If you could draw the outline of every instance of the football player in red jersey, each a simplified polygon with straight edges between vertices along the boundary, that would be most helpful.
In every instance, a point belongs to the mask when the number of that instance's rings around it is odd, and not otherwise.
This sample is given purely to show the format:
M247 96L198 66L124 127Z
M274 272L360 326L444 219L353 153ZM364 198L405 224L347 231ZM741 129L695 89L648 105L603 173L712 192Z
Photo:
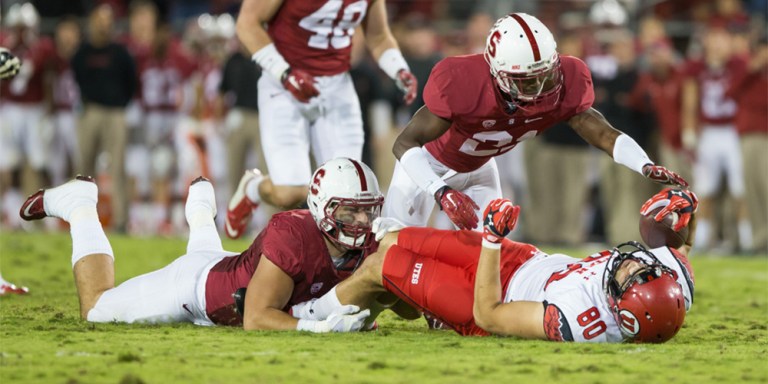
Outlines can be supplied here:
M21 67L21 62L18 57L8 50L6 48L0 47L0 79L4 80L11 78L17 74ZM5 280L0 273L0 296L8 294L24 294L28 293L28 288L24 287L19 287Z
M678 175L652 162L641 147L630 137L612 127L599 112L591 108L594 98L590 72L585 64L578 58L558 55L554 38L546 26L533 16L521 13L513 13L499 19L490 31L484 54L479 54L446 58L435 66L425 86L424 95L425 106L417 112L395 142L393 152L398 159L384 209L384 216L397 218L409 226L424 226L436 202L458 228L483 230L482 219L478 220L476 211L501 195L498 169L493 158L512 149L520 142L534 137L558 122L565 121L587 142L611 155L615 161L655 181L665 184L687 186L687 182Z
M269 177L251 172L244 175L229 204L226 222L226 232L229 237L239 237L249 222L252 210L262 201L277 207L293 208L307 198L306 182L311 172L309 153L310 147L318 165L334 157L361 158L364 140L363 127L359 101L349 74L352 37L358 25L362 27L369 50L381 68L405 94L404 101L409 105L416 97L417 81L409 69L388 27L385 0L333 0L313 1L291 0L245 0L243 4L236 25L238 37L264 72L258 83L259 125Z
M19 212L25 221L57 216L69 222L73 242L72 263L80 302L81 316L91 322L147 322L151 323L190 322L200 325L220 325L241 326L245 329L302 330L314 332L351 331L361 329L369 311L346 305L326 320L300 320L290 315L292 306L321 296L353 272L366 254L375 248L370 224L379 214L383 200L375 175L367 166L355 160L339 157L324 164L315 172L308 197L309 209L293 210L276 214L247 250L239 254L223 250L214 221L216 206L212 184L201 176L190 186L184 214L191 229L186 253L164 268L130 279L114 287L114 253L98 219L96 208L98 189L92 179L81 176L56 188L42 190L29 197ZM239 304L235 296L243 298Z
M450 231L416 227L403 228L403 224L391 219L380 219L374 222L373 229L380 242L377 251L368 257L357 272L321 298L301 307L297 314L302 318L317 320L347 305L356 305L365 309L381 293L391 293L462 335L484 336L492 334L558 341L594 342L664 342L672 338L680 329L694 298L694 274L687 258L695 233L694 212L698 203L694 194L688 191L666 189L648 200L640 212L644 214L662 206L658 220L672 213L691 229L684 245L676 249L665 247L647 249L635 242L625 243L582 259L560 254L546 254L530 244L514 242L504 238L516 225L519 208L506 199L494 199L485 210L483 233L465 230Z

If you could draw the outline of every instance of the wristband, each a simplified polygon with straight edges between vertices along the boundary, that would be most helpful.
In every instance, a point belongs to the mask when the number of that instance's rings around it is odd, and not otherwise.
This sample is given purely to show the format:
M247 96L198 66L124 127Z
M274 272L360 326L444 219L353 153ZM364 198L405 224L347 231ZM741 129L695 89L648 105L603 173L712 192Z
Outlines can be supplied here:
M410 72L409 67L400 50L396 48L391 48L384 51L378 59L378 65L390 78L395 79L399 71L404 69Z
M492 242L484 238L483 237L482 243L482 247L495 250L499 250L501 247L501 241L496 243L497 242Z
M258 64L262 68L264 72L270 73L273 77L281 82L283 74L291 67L277 50L273 42L269 44L256 52L252 56L252 60Z
M613 149L613 157L614 161L627 167L642 175L643 173L643 167L648 164L654 164L649 158L643 149L629 136L623 133L618 137L616 138Z
M441 188L448 185L433 171L426 154L426 150L421 147L413 147L405 152L401 157L399 161L405 171L417 185L421 189L433 196Z

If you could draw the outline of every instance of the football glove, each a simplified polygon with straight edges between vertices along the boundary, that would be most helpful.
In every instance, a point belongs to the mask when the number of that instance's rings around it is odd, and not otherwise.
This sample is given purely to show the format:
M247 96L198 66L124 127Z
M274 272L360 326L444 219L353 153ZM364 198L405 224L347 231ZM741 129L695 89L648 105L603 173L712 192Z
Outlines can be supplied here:
M660 222L668 215L673 212L677 213L678 217L672 228L676 232L688 225L692 214L696 212L698 207L698 198L692 191L669 188L665 188L645 202L641 208L641 214L645 216L657 208L664 207L654 217L655 221Z
M0 79L5 79L10 78L16 75L19 71L21 67L21 60L7 49L0 47Z
M398 89L404 93L404 97L403 99L406 106L412 104L416 97L417 93L417 88L418 82L416 78L412 73L405 69L401 69L397 74L395 82Z
M380 242L387 233L400 231L402 229L407 225L394 218L384 217L375 218L372 224L372 231L375 235L375 240Z
M489 203L484 212L483 245L491 245L491 248L496 248L492 245L499 245L502 241L514 228L517 222L520 210L519 206L513 205L511 201L507 199L495 199Z
M443 210L452 222L460 229L476 229L478 220L475 210L479 210L479 206L467 195L459 191L453 189L448 186L444 186L435 193L435 199L441 210Z
M297 69L291 69L289 68L282 76L281 80L284 87L286 89L299 101L306 104L311 98L319 95L319 92L314 84L315 81L313 76L305 71Z
M370 314L370 310L366 309L362 311L356 305L344 305L333 312L324 320L307 320L301 319L296 329L318 333L341 332L353 332L360 331L365 324L365 321Z
M642 169L644 176L649 179L661 184L672 185L676 185L685 188L689 186L688 182L676 173L669 170L662 166L650 164L646 164Z

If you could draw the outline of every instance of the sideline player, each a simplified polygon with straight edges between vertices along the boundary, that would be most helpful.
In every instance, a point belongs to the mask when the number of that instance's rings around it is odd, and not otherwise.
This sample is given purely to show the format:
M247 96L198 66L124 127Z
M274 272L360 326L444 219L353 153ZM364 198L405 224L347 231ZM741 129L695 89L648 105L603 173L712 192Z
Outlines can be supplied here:
M302 317L322 319L326 312L335 310L343 304L364 307L382 292L390 292L463 335L485 335L492 334L558 341L601 342L666 342L678 332L693 301L694 285L693 269L687 259L695 233L694 213L698 204L695 194L687 191L665 189L646 202L641 213L646 214L658 207L665 207L656 217L658 221L668 214L678 215L680 227L690 224L690 231L684 245L677 249L663 247L647 250L636 242L625 243L613 249L600 252L583 259L578 259L561 254L546 254L532 245L514 242L504 238L515 226L520 209L506 199L494 199L484 212L484 233L468 231L450 231L415 227L403 228L386 219L373 225L378 238L382 238L378 251L370 256L356 273L324 296L306 306L297 314Z
M17 74L21 67L21 62L18 57L5 48L0 46L0 79L4 80L11 78ZM8 294L25 294L29 291L27 287L19 287L5 280L0 273L0 296Z
M369 312L348 305L322 321L298 320L289 314L291 306L320 296L353 272L374 243L370 224L379 214L383 199L375 176L367 166L355 160L340 158L329 161L317 170L308 200L310 210L292 210L275 215L247 250L239 254L223 250L214 221L216 212L213 187L205 178L199 178L190 186L184 214L191 229L186 253L164 268L128 280L114 287L114 254L96 214L97 187L91 178L82 176L58 187L40 191L30 196L21 209L20 215L27 221L56 216L69 222L73 243L72 264L80 302L81 317L91 322L159 323L190 322L200 325L222 325L241 326L246 329L302 330L320 332L360 330ZM238 313L233 294L247 286L243 311Z
M237 21L237 35L264 72L258 83L259 124L269 176L263 176L260 172L246 171L230 201L226 221L226 234L234 239L240 236L250 220L251 212L261 201L282 208L293 208L306 199L306 182L312 171L308 154L311 147L315 162L319 164L336 157L361 158L364 140L363 126L359 101L349 74L352 37L358 24L362 26L367 46L381 68L405 94L404 101L408 105L416 98L417 82L402 55L387 23L385 0L334 0L311 2L299 0L245 0Z
M594 95L589 68L578 58L558 55L554 38L546 26L533 16L521 13L513 13L499 19L490 31L484 54L479 54L446 58L435 66L425 86L424 95L425 106L417 112L395 142L393 151L398 160L387 196L383 216L396 218L409 226L425 226L436 203L459 229L482 229L482 219L478 220L476 210L501 196L499 173L494 158L507 152L524 140L530 139L559 122L566 121L585 141L611 155L616 162L660 183L687 186L687 182L678 175L652 162L641 147L629 136L613 128L599 112L592 108Z

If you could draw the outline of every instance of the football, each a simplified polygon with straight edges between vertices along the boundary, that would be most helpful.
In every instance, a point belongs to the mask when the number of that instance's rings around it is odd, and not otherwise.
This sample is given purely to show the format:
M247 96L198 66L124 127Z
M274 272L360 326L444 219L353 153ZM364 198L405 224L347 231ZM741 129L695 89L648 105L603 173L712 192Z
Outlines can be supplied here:
M666 245L673 248L677 248L683 245L688 236L689 229L687 226L682 228L678 233L672 229L677 217L677 213L673 212L667 216L660 222L654 221L654 216L663 208L660 207L653 210L647 215L641 215L639 226L641 236L646 245L652 248L662 247Z

